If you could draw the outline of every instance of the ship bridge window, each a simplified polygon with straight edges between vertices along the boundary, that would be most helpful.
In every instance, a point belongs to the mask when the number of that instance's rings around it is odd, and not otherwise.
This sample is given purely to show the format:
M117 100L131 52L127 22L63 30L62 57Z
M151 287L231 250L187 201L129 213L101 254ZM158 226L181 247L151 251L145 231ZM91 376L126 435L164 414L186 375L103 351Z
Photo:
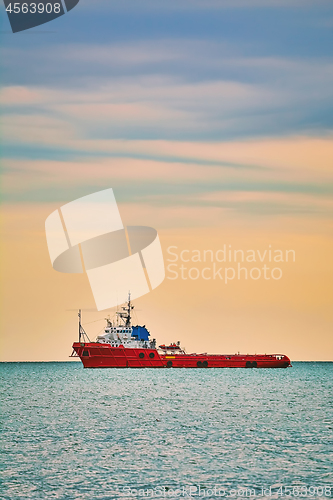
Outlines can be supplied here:
M82 356L89 356L89 351L88 350L84 350L82 354Z

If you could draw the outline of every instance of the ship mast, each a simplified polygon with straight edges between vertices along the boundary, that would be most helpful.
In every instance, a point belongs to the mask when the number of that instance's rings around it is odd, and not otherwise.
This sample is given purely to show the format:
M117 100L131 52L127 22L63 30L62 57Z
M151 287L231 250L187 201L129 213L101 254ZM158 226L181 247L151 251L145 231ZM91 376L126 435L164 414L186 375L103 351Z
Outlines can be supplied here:
M128 314L126 320L126 326L130 326L131 324L131 295L129 291L128 300L128 311L127 309Z
M80 308L78 312L79 324L79 342L81 342L81 334L82 336L81 329L82 328L81 321L81 310Z
M83 327L81 323L81 310L80 308L78 313L79 323L79 343L84 342L88 340L88 342L91 342Z
M122 306L123 312L117 312L117 315L121 318L122 318L125 323L125 326L131 327L131 312L133 308L134 310L134 306L131 305L131 295L129 291L127 304L126 306Z

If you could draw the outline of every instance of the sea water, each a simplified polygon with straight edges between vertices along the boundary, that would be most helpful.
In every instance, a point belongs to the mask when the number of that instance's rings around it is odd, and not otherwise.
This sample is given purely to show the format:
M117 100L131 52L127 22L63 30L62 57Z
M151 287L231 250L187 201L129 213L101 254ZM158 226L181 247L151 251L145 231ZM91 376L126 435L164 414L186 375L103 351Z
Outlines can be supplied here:
M287 369L84 369L80 363L0 363L2 383L2 499L57 499L180 498L326 498L333 498L332 458L333 450L333 363L295 363Z

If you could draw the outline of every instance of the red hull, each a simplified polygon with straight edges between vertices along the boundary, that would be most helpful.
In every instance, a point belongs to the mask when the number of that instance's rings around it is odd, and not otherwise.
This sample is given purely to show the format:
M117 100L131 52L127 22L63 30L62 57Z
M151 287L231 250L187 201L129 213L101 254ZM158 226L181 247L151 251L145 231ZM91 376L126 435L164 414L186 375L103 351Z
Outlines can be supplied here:
M77 342L73 344L73 349L80 358L85 368L162 368L166 367L181 368L286 368L291 365L290 360L286 355L225 355L203 354L161 354L155 349L125 348L123 346L115 347L100 343L81 343Z

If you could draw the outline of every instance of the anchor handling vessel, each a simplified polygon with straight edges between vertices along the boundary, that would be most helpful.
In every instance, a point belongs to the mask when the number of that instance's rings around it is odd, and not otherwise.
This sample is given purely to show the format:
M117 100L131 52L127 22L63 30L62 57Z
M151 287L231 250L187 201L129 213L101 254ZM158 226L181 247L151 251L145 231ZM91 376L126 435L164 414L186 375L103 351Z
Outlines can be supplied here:
M291 366L290 359L284 354L257 354L253 355L231 354L222 355L218 354L196 353L187 353L180 346L180 342L167 345L162 344L157 347L155 339L150 340L150 334L145 326L132 326L131 312L134 308L129 294L127 303L117 315L117 319L114 323L110 319L106 319L107 323L103 335L97 336L96 341L91 343L81 323L81 311L79 311L79 341L73 343L72 357L80 357L84 368L219 368L286 368Z

